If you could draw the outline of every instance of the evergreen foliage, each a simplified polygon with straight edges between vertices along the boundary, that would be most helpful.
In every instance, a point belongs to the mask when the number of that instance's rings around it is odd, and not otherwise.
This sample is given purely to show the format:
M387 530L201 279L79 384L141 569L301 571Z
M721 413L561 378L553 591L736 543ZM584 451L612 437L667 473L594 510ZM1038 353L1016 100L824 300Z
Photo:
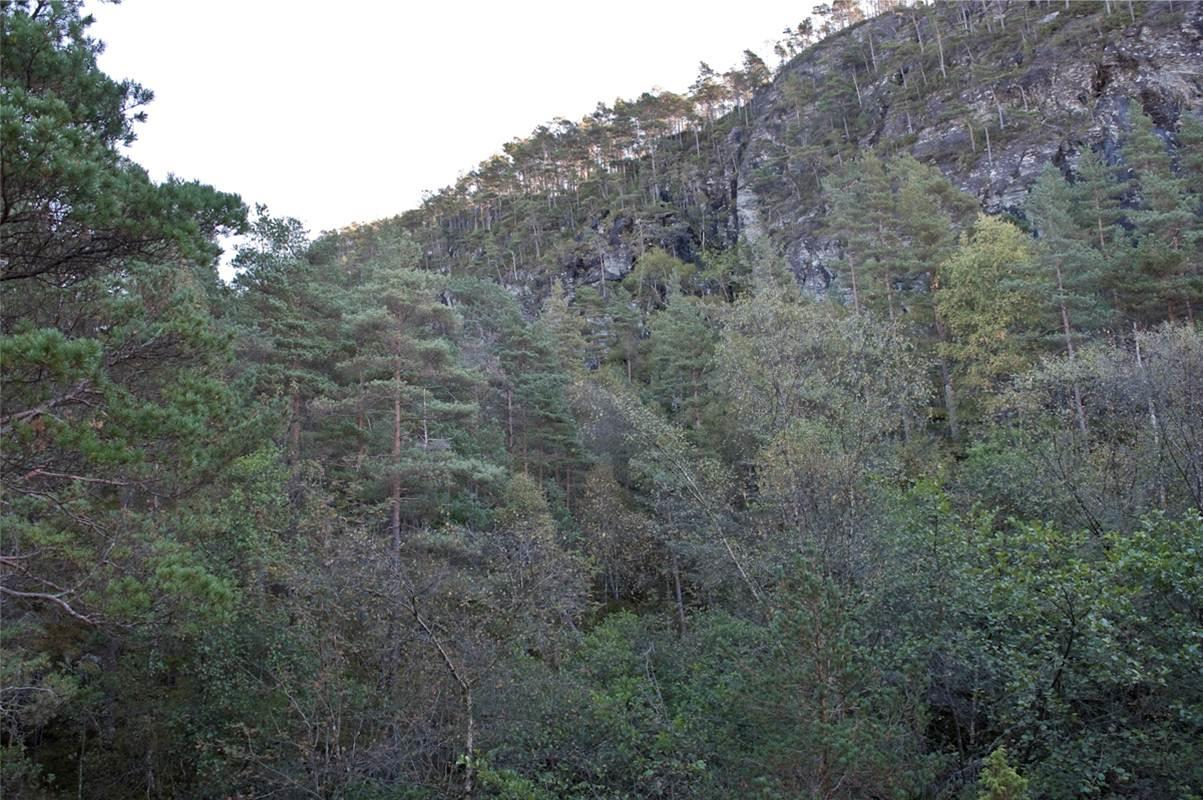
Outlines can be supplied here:
M155 182L122 154L150 92L102 75L79 3L3 2L3 26L0 497L0 792L9 797L634 798L1179 798L1203 793L1203 428L1200 124L1187 114L1166 130L1131 105L1130 129L1114 153L1083 151L1041 174L1016 217L987 216L941 172L889 142L857 155L848 147L872 125L858 82L889 56L908 59L895 99L916 109L955 82L1002 80L970 47L1010 42L1019 8L994 4L905 7L884 1L823 7L822 30L845 32L847 73L823 82L774 78L752 51L727 73L702 64L689 94L649 93L539 128L405 216L310 237L298 222L195 182ZM791 103L799 125L779 142L785 161L752 174L771 229L805 203L825 210L824 229L841 265L823 298L802 290L773 236L731 225L724 145L762 104ZM804 58L816 35L811 21L786 30L778 55ZM218 238L243 231L230 286L217 277ZM864 11L892 14L907 36L874 42ZM1057 11L1113 27L1122 5ZM803 113L831 129L811 138Z

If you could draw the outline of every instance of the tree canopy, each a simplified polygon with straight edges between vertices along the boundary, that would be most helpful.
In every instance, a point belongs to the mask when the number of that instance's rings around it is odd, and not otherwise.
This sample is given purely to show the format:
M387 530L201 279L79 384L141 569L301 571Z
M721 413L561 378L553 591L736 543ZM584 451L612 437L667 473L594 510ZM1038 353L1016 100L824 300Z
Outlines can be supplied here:
M777 74L750 50L727 72L702 64L689 93L650 92L540 127L406 215L311 236L299 221L194 181L155 181L123 154L151 93L104 75L79 2L1 3L0 208L0 794L33 798L940 798L1196 798L1203 787L1203 342L1198 321L1203 220L1198 119L1131 100L1119 138L1096 150L1081 141L1041 173L1022 202L994 216L895 138L854 153L862 84L892 57L909 60L892 82L918 113L916 84L983 78L982 29L1027 58L1041 24L1026 4L934 5L834 2L818 11L821 33L842 36L847 73L812 82ZM767 103L816 103L833 133L819 141L784 133L785 161L736 175L727 156ZM806 208L821 216L823 278L778 236ZM786 30L777 55L802 59L817 37L812 20ZM1111 32L1136 9L1055 7ZM758 228L728 206L752 185L766 198ZM223 236L236 232L230 283L217 274ZM877 13L903 33L882 41L864 17Z

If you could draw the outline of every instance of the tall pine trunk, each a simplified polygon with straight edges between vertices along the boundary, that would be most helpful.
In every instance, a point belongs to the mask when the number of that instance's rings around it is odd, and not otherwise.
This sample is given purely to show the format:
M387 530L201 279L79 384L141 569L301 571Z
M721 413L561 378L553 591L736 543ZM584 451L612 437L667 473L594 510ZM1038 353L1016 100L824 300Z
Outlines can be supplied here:
M951 371L947 357L941 356L939 362L941 378L950 438L955 441L960 439L960 432L957 411L955 391L951 377ZM936 330L938 341L942 343L947 342L947 332L937 315L936 322Z
M1067 306L1064 297L1063 277L1060 262L1056 262L1055 271L1059 296L1059 307L1068 358L1072 365L1075 361L1075 349L1073 343L1072 330ZM1076 375L1071 383L1078 426L1082 434L1086 435L1088 431L1080 387Z
M399 575L401 556L401 479L400 468L401 446L402 413L401 360L399 352L394 359L394 418L392 452L392 461L393 475L391 479L391 518L390 529L393 551L393 556Z
M291 387L290 406L290 418L288 440L288 462L294 466L300 459L301 421L302 400L299 388L294 382Z

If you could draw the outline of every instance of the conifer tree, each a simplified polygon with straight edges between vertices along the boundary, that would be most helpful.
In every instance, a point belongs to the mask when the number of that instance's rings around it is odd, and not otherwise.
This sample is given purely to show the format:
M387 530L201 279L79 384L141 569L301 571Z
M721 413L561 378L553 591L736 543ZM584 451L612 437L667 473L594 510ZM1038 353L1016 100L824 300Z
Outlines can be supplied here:
M1100 295L1105 274L1105 257L1093 244L1096 231L1089 227L1082 227L1077 220L1083 219L1080 204L1084 199L1073 186L1064 180L1057 169L1050 166L1042 172L1025 202L1024 209L1035 230L1038 242L1035 254L1043 269L1038 278L1042 283L1037 289L1045 291L1058 323L1067 350L1086 333L1104 328L1108 321L1107 309Z
M965 197L949 184L939 173L907 157L885 162L873 151L848 164L827 188L832 201L828 228L845 240L847 255L854 256L859 265L858 291L861 305L897 322L906 312L916 319L914 304L922 299L902 292L928 280L930 267L924 260L948 245L925 226L944 222L954 231L968 208ZM915 247L921 248L919 253L907 254ZM938 222L928 224L925 214ZM917 202L921 204L917 209L906 206Z
M1079 228L1073 219L1075 194L1056 169L1050 166L1039 177L1025 204L1025 210L1039 237L1035 253L1037 269L1033 272L1030 293L1045 298L1045 307L1056 320L1048 319L1041 323L1047 329L1059 329L1063 347L1070 362L1075 359L1077 348L1085 332L1098 329L1106 320L1106 310L1099 295L1103 274L1103 256L1091 243L1093 230ZM1074 383L1074 406L1080 429L1085 433L1086 421L1080 388Z
M986 758L979 780L982 789L978 800L1025 800L1028 796L1028 781L1020 776L1018 772L1009 764L1006 749L1000 746Z
M82 14L79 2L6 2L0 10L0 39L5 54L0 72L3 146L0 150L0 169L4 176L4 190L0 195L0 238L4 252L0 275L6 287L3 315L10 320L15 309L32 307L15 301L12 293L35 279L65 287L91 276L104 275L124 259L153 263L178 258L207 267L218 252L216 234L241 232L247 212L237 195L219 192L208 185L171 178L159 184L152 181L146 171L128 159L122 147L135 141L135 124L145 119L143 108L154 95L134 81L115 81L100 70L96 60L104 45L88 35L93 18Z
M668 306L653 316L650 325L650 345L649 362L652 395L671 415L689 428L696 430L702 427L711 393L709 376L713 368L712 359L718 333L697 298L670 291Z
M571 377L561 360L573 358L543 325L526 321L512 298L506 295L507 307L498 325L497 352L504 374L507 444L514 462L525 473L533 471L539 478L554 477L566 487L571 484L570 473L580 462L580 450L574 423L565 398L565 391ZM574 356L580 358L579 349Z
M1198 117L1188 114L1182 114L1177 134L1180 175L1187 181L1190 193L1197 199L1203 192L1203 167L1203 122Z
M302 436L309 402L334 390L331 364L338 360L340 348L346 345L341 339L340 317L343 310L333 269L316 266L308 257L308 237L299 220L271 217L262 205L251 227L250 242L240 248L232 264L239 271L234 282L238 300L235 313L243 332L240 341L244 366L250 366L257 392L266 397L287 398L287 432L285 449L290 461L302 459Z
M830 207L824 226L842 241L842 258L839 265L846 271L850 282L851 300L854 309L887 306L892 320L895 313L890 261L882 262L887 247L886 230L896 231L892 205L892 194L883 164L876 154L869 152L857 160L848 162L842 171L831 177L827 185Z
M453 473L469 480L489 481L491 474L489 466L457 453L458 428L478 412L470 391L480 378L460 365L451 336L461 323L455 311L440 301L435 277L412 269L415 258L411 249L386 262L367 263L363 283L348 294L353 310L344 315L354 351L338 366L344 379L341 394L329 410L350 422L359 450L342 458L358 481L367 481L359 491L371 500L382 488L395 559L399 559L404 524L435 520L438 506L448 504Z
M586 339L590 365L596 367L610 361L618 363L629 380L634 377L642 332L641 315L634 305L634 298L624 286L608 287L605 297L590 285L577 288L577 304L581 309L586 321Z
M964 229L977 209L976 201L956 188L939 171L907 155L897 158L893 167L898 183L897 207L903 243L897 253L895 270L922 289L908 294L904 301L909 321L930 342L934 340L949 435L954 440L959 438L958 404L951 365L942 349L949 336L946 324L935 303L938 267L952 252L956 245L958 232Z
M583 334L585 322L575 308L569 305L562 285L556 280L540 314L539 323L549 339L559 367L565 374L573 378L579 377L584 371L585 360L587 356L587 345Z
M1109 261L1119 257L1118 251L1127 243L1121 241L1122 230L1116 227L1121 215L1120 202L1124 188L1118 179L1116 169L1108 164L1101 153L1087 147L1082 153L1076 166L1073 190L1075 200L1071 205L1074 218L1080 228L1092 231L1091 244Z
M1150 118L1142 113L1134 115L1131 133L1124 147L1124 160L1132 175L1131 186L1139 199L1139 206L1128 215L1134 227L1132 234L1134 245L1129 252L1130 260L1112 275L1112 283L1122 309L1133 322L1148 325L1162 320L1193 319L1195 308L1203 298L1203 277L1192 262L1197 243L1203 232L1191 207L1185 181L1174 173L1169 155Z
M1192 230L1193 248L1188 243L1187 262L1187 272L1195 277L1198 282L1203 283L1203 122L1194 116L1184 114L1181 121L1178 136L1179 173L1185 182L1188 195L1188 206L1195 216Z
M263 564L239 532L254 513L226 513L225 502L239 484L234 464L262 466L261 414L228 383L229 333L219 321L216 233L242 230L247 212L237 196L173 178L156 184L124 152L150 93L132 82L109 79L95 63L102 46L87 34L91 20L77 3L5 2L0 7L0 328L0 599L2 608L0 792L9 797L59 794L53 773L70 774L73 795L97 783L113 796L158 793L141 776L158 775L163 794L190 784L203 756L185 743L178 719L197 719L206 736L245 720L244 712L210 705L202 722L198 711L217 688L194 660L198 650L221 651L240 612L253 603L241 580ZM257 475L243 483L249 495L274 481ZM231 684L227 697L236 704L247 697ZM248 636L246 653L260 654Z

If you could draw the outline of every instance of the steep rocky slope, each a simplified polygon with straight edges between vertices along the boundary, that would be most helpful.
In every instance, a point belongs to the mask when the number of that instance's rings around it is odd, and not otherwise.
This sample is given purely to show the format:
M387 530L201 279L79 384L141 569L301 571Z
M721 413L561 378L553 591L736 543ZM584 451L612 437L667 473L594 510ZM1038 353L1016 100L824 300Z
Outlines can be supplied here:
M818 291L837 278L829 268L832 246L818 233L824 208L820 182L825 166L854 150L870 147L907 152L938 167L959 187L977 197L988 213L1015 212L1035 177L1051 161L1069 173L1083 148L1102 148L1112 161L1128 127L1133 103L1145 108L1171 144L1181 114L1203 114L1203 3L1017 3L944 5L927 14L909 8L877 17L816 45L792 63L754 101L752 126L732 131L731 144L740 152L736 207L743 230L751 237L765 230L782 246L799 278Z
M1182 114L1203 114L1203 2L981 1L898 8L832 35L809 47L753 91L723 93L720 82L700 77L688 96L663 93L614 103L576 124L560 119L541 127L395 221L422 244L428 269L488 276L508 287L533 311L555 280L570 288L621 280L652 246L709 269L742 237L771 242L805 286L817 293L838 282L836 244L821 230L828 199L824 181L844 163L871 147L884 155L907 152L939 169L992 213L1015 213L1036 175L1051 161L1069 173L1085 148L1099 149L1117 164L1133 107L1144 108L1172 147Z

